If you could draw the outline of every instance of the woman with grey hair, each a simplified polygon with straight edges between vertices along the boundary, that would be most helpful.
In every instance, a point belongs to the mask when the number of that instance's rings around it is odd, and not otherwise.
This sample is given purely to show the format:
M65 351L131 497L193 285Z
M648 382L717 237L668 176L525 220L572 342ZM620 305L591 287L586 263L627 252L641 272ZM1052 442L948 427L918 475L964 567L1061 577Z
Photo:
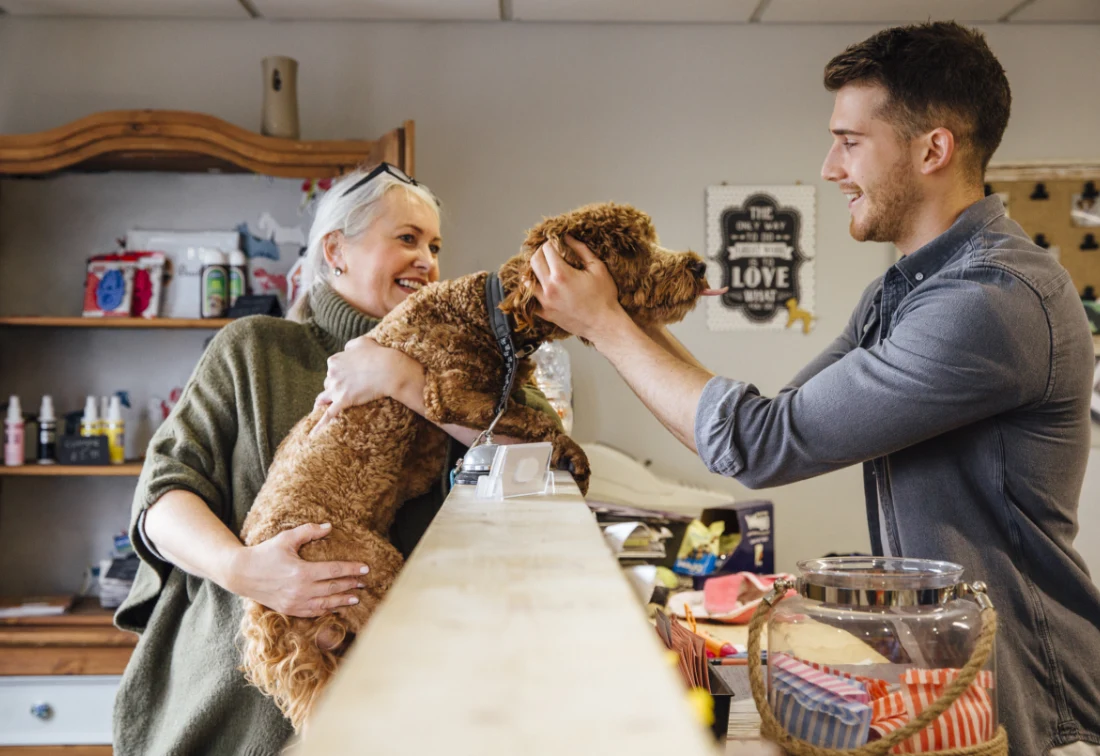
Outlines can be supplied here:
M245 547L237 537L279 444L324 389L329 361L412 293L439 278L440 218L436 197L398 169L384 163L368 173L359 170L340 179L319 201L304 264L309 286L285 320L262 316L240 319L220 331L201 358L174 411L151 440L133 504L131 539L142 561L132 591L115 616L117 625L142 635L124 675L115 703L114 746L115 754L276 754L293 731L274 703L244 681L236 642L243 596L290 616L312 617L354 602L370 565L338 562L310 563L297 556L301 545L329 535L328 523L305 524L255 546ZM407 556L440 506L447 488L443 479L426 495L403 506L390 537ZM526 386L514 398L553 414L544 397ZM469 444L475 430L450 426L443 429ZM423 412L423 399L410 395L409 406ZM415 376L404 384L416 388Z

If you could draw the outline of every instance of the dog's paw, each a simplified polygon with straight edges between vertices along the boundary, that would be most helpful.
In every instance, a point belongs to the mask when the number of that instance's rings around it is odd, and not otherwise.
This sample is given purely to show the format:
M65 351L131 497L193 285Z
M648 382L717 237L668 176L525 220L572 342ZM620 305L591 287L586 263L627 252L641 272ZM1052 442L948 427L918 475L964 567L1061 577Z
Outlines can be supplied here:
M553 450L552 463L555 468L565 470L571 473L583 496L587 493L591 471L587 457L581 447L567 435L561 434L553 442Z

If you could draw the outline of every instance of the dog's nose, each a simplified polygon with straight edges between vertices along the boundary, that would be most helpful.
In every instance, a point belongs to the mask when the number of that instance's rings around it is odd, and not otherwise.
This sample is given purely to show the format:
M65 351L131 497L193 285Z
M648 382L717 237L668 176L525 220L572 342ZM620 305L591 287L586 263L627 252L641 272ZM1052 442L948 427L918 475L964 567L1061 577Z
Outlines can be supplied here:
M688 267L694 277L701 280L705 277L707 270L707 266L705 262L701 261L694 261Z

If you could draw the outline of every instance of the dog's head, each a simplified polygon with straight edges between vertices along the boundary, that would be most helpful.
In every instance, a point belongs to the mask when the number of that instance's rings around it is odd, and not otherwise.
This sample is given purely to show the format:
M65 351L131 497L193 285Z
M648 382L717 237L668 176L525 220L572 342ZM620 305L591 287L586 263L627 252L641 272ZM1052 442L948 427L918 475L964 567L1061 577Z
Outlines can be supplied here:
M564 338L570 334L536 316L538 304L528 283L533 284L536 280L530 265L531 256L547 241L556 240L564 260L575 268L583 267L580 261L564 241L567 234L581 241L604 263L617 285L620 303L632 314L638 308L636 294L650 273L654 255L658 250L656 233L649 216L630 206L611 203L603 203L585 206L564 214L548 218L529 230L520 253L506 262L499 272L506 295L500 309L513 315L518 330L531 332L544 339Z
M643 327L651 325L666 325L680 321L692 310L701 296L722 293L709 288L706 277L707 263L697 254L690 251L678 252L657 248L653 252L649 269L634 292L629 303L624 302L624 308L636 323Z

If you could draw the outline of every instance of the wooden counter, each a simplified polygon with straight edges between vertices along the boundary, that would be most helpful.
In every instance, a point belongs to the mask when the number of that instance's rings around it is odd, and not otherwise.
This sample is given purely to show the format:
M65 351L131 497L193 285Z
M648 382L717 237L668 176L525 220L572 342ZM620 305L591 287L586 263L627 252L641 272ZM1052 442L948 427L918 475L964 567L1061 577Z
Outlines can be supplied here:
M558 494L496 502L475 500L472 487L460 486L451 494L375 617L356 643L322 703L302 743L301 756L349 753L539 756L623 753L633 756L714 755L720 750L689 708L682 683L626 581L570 477L558 475Z

